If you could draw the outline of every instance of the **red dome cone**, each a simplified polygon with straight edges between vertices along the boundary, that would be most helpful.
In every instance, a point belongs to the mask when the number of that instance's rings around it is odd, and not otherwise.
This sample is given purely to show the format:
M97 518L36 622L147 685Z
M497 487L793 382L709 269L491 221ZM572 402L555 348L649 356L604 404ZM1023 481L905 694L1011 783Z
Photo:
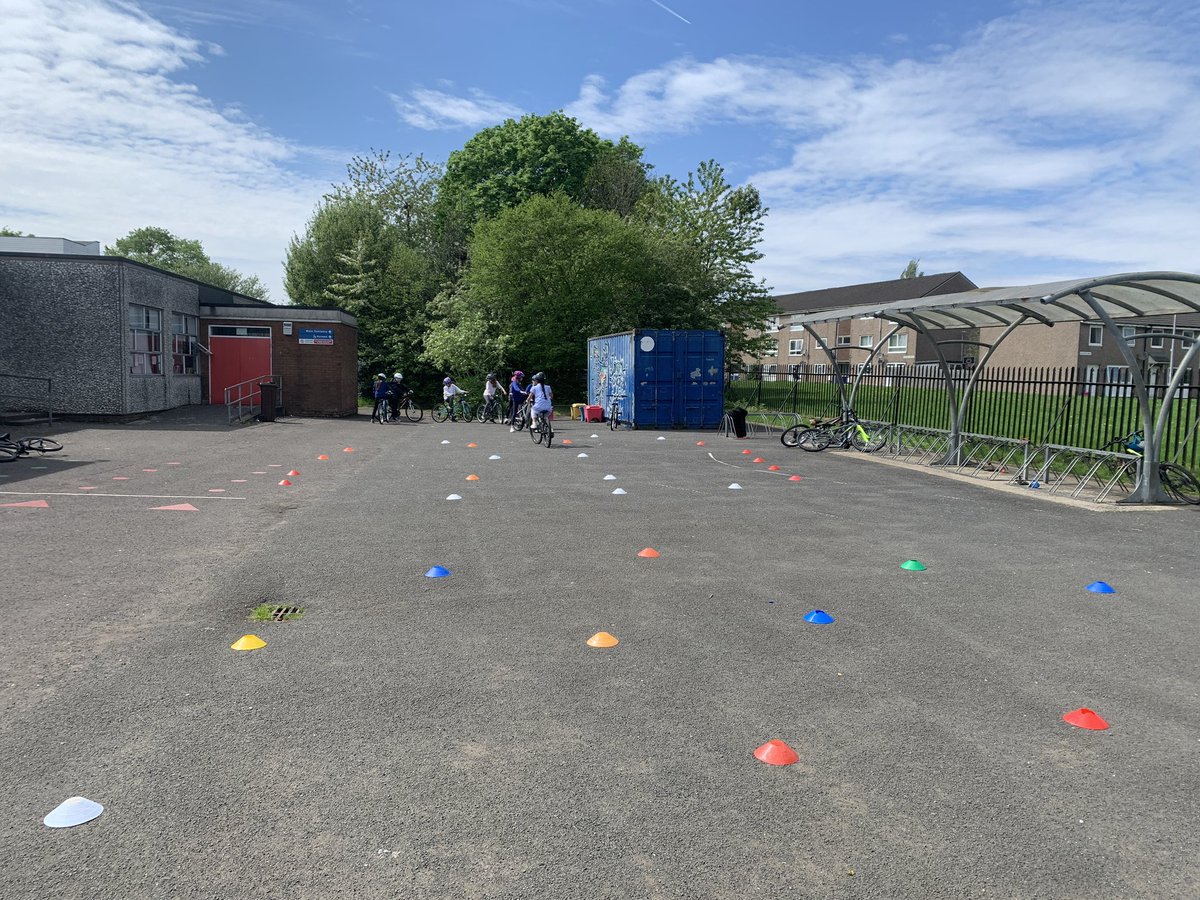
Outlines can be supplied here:
M780 471L780 467L777 465L771 464L773 465L768 466L768 470L771 471Z
M750 455L752 451L748 449L745 449L741 451L742 455Z
M788 745L783 740L773 739L758 748L754 752L755 758L762 762L770 765L783 766L794 764L799 761L798 754Z
M279 486L292 486L292 482L288 479L284 479L279 482Z
M653 548L648 547L638 552L637 556L644 558L658 558L661 554Z
M1091 709L1081 708L1064 714L1063 718L1067 723L1080 728L1091 730L1105 730L1109 728L1109 723Z
M295 477L301 474L298 470L293 469L287 473L288 477Z
M801 476L797 475L791 475L788 480L790 481L797 482L802 480Z

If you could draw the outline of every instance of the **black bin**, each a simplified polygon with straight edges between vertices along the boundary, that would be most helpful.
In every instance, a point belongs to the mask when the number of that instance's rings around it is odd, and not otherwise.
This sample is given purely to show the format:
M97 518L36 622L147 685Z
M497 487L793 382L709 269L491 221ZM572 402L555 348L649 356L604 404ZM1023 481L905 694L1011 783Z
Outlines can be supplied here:
M272 382L263 382L258 384L260 390L261 408L259 420L263 422L274 422L276 418L276 412L278 400L278 386Z
M747 437L747 418L748 412L746 409L738 407L731 410L729 414L733 423L736 438L743 438Z

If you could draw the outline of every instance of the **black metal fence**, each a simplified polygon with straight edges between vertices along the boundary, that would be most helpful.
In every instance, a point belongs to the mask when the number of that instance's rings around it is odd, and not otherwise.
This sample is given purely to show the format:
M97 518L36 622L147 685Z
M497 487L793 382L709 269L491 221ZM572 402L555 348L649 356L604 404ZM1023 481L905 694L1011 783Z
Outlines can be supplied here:
M968 405L964 425L965 432L1077 447L1098 448L1142 428L1139 406L1129 381L1088 381L1085 369L1063 368L990 368L980 371ZM951 416L943 376L937 367L895 367L863 374L855 399L855 412L864 419L948 430ZM838 379L849 391L854 375L804 372L754 374L729 381L726 386L726 407L741 406L751 410L789 412L807 416L832 415L839 410ZM1175 394L1161 458L1200 471L1200 387L1185 383ZM1170 377L1164 374L1150 389L1156 417L1164 399ZM956 402L973 371L965 369L955 371Z

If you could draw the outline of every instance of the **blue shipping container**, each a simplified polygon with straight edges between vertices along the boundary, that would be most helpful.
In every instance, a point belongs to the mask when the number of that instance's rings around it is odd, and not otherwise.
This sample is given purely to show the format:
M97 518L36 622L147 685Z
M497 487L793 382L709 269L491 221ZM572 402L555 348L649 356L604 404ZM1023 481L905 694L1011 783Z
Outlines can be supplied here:
M613 400L618 401L621 421L632 421L637 427L652 428L684 427L689 428L716 428L720 423L724 412L723 383L725 360L725 337L720 331L646 329L588 339L588 404L602 406L607 417Z

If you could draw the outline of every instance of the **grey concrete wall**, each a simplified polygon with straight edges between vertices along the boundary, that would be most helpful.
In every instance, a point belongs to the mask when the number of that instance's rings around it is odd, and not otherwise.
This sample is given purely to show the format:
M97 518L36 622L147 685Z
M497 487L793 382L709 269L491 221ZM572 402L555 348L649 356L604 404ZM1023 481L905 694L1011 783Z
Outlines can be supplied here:
M95 259L65 261L34 257L26 258L0 257L0 373L52 379L51 402L55 411L68 413L115 414L123 413L123 358L121 333L124 319L119 298L119 262Z
M121 262L121 311L123 326L123 339L120 345L124 347L123 382L123 404L127 413L157 411L185 405L203 403L200 375L176 375L172 373L170 320L172 311L199 317L199 288L195 283L153 270ZM162 375L136 375L130 373L133 337L128 327L128 304L136 304L160 309L162 318ZM204 365L202 358L197 364Z

